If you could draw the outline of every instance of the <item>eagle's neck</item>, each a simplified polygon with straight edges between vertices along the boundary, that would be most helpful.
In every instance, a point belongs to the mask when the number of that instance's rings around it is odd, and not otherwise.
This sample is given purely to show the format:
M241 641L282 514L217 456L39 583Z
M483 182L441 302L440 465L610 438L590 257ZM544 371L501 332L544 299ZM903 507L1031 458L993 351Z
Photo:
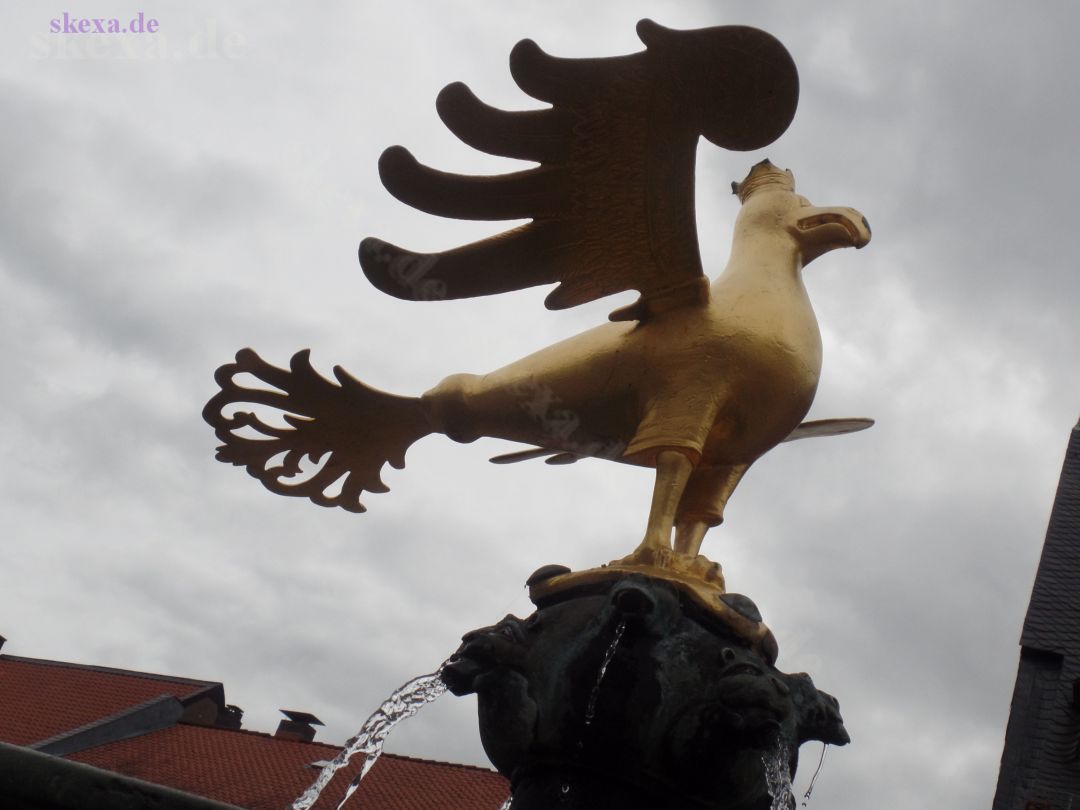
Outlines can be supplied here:
M802 262L801 252L797 243L787 233L772 229L737 227L733 238L731 254L725 270L715 283L723 287L742 286L780 290L803 290L801 274Z

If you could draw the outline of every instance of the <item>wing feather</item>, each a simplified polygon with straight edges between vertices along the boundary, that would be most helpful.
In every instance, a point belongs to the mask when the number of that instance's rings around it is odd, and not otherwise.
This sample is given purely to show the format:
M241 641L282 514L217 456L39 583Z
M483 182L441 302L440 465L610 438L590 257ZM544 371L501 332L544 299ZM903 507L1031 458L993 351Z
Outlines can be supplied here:
M518 219L551 216L558 212L563 194L557 177L546 177L554 172L550 169L533 169L504 175L477 177L441 172L419 163L404 147L394 146L385 150L379 161L379 172L384 185L395 197L416 209L440 216L471 220Z
M517 43L511 51L509 62L511 76L520 89L535 99L556 105L574 106L589 103L620 68L617 64L632 61L636 56L577 59L559 58L546 53L530 38Z
M440 300L465 298L522 289L521 278L534 279L533 284L551 283L559 280L560 261L556 244L544 227L528 226L505 232L495 237L439 253L417 253L372 237L365 239L360 245L360 262L369 281L382 292L404 300Z
M555 109L507 112L490 106L479 100L465 84L458 82L446 86L436 98L436 109L442 121L453 134L469 146L486 153L525 160L550 163L566 160L570 150L574 118L566 109Z

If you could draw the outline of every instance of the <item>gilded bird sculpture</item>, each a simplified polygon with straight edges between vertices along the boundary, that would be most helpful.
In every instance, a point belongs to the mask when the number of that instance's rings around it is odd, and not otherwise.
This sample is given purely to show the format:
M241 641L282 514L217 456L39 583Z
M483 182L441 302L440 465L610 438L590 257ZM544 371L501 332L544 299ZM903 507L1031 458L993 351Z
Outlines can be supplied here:
M453 374L420 397L398 397L369 387L336 366L334 384L313 371L306 351L295 354L288 369L276 368L247 348L215 374L220 389L203 411L222 443L217 458L242 467L275 493L304 496L321 505L362 512L361 493L387 491L379 473L386 462L401 469L409 445L433 431L465 443L486 435L531 446L493 459L500 463L543 457L556 464L593 456L656 469L648 526L633 558L656 561L672 554L695 557L707 530L721 522L727 500L751 464L774 446L789 439L849 432L871 425L865 418L803 422L815 395L821 368L821 335L800 273L807 264L835 248L865 246L871 237L866 219L854 209L816 207L796 192L792 173L762 161L733 189L741 202L727 268L710 284L699 259L694 216L694 160L700 135L729 150L761 149L784 132L797 106L798 84L792 59L777 41L760 30L735 26L676 32L644 19L637 28L646 50L619 58L573 59L552 58L526 39L511 51L510 71L522 90L550 107L509 113L483 105L462 83L449 84L438 97L437 110L450 130L477 149L538 164L519 172L489 177L456 176L422 166L403 147L390 147L379 161L382 182L395 197L424 212L463 219L529 219L527 224L470 245L423 255L368 237L359 248L363 271L376 288L401 299L432 302L557 283L545 302L552 309L570 307L633 288L641 294L635 303L612 312L608 322L487 374ZM283 424L268 422L243 403L282 412ZM323 466L299 481L304 457ZM243 374L259 379L266 388L244 386Z

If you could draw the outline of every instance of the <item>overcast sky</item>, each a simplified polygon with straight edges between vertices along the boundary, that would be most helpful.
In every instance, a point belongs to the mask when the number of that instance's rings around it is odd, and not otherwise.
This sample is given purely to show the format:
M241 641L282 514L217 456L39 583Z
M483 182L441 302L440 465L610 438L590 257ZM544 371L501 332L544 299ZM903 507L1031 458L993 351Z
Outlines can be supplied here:
M830 752L810 806L985 809L993 793L1018 656L1018 637L1069 432L1080 414L1080 278L1076 258L1079 4L982 2L524 2L121 3L74 3L77 15L157 18L157 36L50 34L59 7L7 2L0 46L0 341L3 560L0 566L0 630L9 653L222 680L248 728L273 731L279 707L311 711L328 723L319 738L341 743L397 684L438 666L466 630L532 611L522 584L543 563L590 567L623 555L641 538L652 480L647 471L593 460L568 467L488 465L486 458L510 447L490 440L463 447L437 435L418 444L361 516L272 495L241 471L213 461L214 435L199 417L217 367L248 345L279 365L304 347L324 374L337 362L377 388L416 395L453 371L485 371L603 320L611 300L555 314L542 309L543 289L472 301L417 304L393 300L366 284L355 246L369 234L418 249L449 248L501 226L440 220L408 209L380 187L375 162L385 146L404 143L425 163L456 172L506 171L513 164L472 152L441 127L433 102L443 84L462 79L485 101L508 108L537 107L510 80L507 53L524 36L559 56L609 56L641 50L633 28L641 16L680 29L734 23L761 26L785 43L800 69L801 106L789 131L764 151L738 154L701 146L697 182L699 233L707 273L722 271L737 203L728 185L764 156L795 172L800 191L819 205L852 205L868 215L875 237L867 250L832 252L804 276L824 332L825 366L812 417L873 416L879 424L865 434L784 445L753 467L703 551L724 565L729 589L752 596L780 641L780 669L807 672L840 702L853 745ZM472 700L446 697L394 736L391 751L482 764ZM806 745L798 784L805 789L819 750Z

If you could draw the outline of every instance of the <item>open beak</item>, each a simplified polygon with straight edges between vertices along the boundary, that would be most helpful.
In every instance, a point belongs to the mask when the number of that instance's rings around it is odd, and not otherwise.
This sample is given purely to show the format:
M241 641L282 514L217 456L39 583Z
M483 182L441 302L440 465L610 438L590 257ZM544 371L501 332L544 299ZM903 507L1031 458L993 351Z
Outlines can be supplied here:
M845 247L863 248L871 239L871 231L867 219L857 210L850 208L811 208L802 209L803 216L796 221L797 236L803 248L803 262L804 266L819 256L834 249Z

